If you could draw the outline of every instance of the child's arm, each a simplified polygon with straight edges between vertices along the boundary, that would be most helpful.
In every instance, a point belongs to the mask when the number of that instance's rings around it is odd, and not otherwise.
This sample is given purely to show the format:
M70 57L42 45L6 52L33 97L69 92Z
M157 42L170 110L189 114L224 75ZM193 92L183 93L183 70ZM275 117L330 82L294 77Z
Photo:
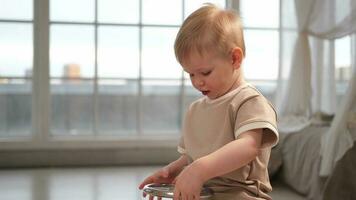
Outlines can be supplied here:
M148 177L139 185L139 189L143 189L144 186L151 183L171 183L174 179L182 170L187 164L188 166L188 158L186 155L182 155L181 157L176 160L172 162L168 165L160 169L156 172Z
M230 172L248 164L250 162L255 159L258 154L261 145L262 137L262 129L255 129L242 133L237 140L234 141L227 144L220 149L216 151L211 154L196 160L195 164L200 168L203 173L202 174L205 180L209 180L210 179Z
M203 183L212 178L225 174L242 167L242 166L246 165L254 159L255 159L258 154L262 139L262 129L255 129L242 133L237 140L232 141L216 151L206 156L200 158L196 160L190 165L184 169L181 173L176 179L175 192L174 191L175 199L179 199L179 195L187 196L187 199L191 199L199 197L200 190Z

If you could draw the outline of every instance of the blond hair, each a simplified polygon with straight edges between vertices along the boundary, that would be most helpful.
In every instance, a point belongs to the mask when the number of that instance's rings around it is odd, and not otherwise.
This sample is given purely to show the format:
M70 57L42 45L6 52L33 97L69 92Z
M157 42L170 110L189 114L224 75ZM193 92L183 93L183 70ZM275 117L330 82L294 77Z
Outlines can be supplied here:
M213 50L217 53L223 56L228 56L234 47L240 47L245 56L245 45L244 43L242 26L240 18L238 14L232 10L224 10L212 4L205 4L203 6L191 14L183 23L177 35L174 46L176 58L180 64L186 59L189 59L189 55L193 52L198 52L201 56L209 50Z

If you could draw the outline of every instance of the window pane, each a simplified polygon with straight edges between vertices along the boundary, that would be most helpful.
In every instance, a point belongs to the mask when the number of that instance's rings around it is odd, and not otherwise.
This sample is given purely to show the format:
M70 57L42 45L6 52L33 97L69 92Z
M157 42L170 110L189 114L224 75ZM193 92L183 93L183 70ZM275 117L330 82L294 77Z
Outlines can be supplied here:
M351 40L350 36L348 36L335 40L335 78L336 82L337 100L337 104L340 104L341 101L344 96L349 85L349 79L350 81L352 75L351 58Z
M61 21L90 22L94 22L95 16L95 1L93 0L74 0L76 1L70 0L51 0L50 3L50 20L53 21Z
M180 125L180 103L180 80L173 80L169 81L143 81L142 114L142 121L142 125L143 129L146 134L171 133L178 133Z
M73 80L69 80L51 79L51 98L52 108L51 113L52 117L51 126L51 133L54 135L81 135L92 134L93 118L93 81Z
M212 3L222 8L226 8L226 0L185 0L185 8L184 15L185 13L185 18L187 17L193 12L197 9L201 7L204 3Z
M31 96L32 85L31 80L19 79L0 79L0 137L31 136L31 132L32 94Z
M73 78L86 77L94 77L94 60L95 56L94 51L94 29L92 26L76 25L52 25L50 34L51 38L50 39L50 73L52 77L69 77Z
M124 80L126 79L119 80L100 80L99 83L98 112L99 116L98 129L100 134L121 135L133 134L137 132L136 128L137 126L137 112L138 80Z
M129 0L131 1L123 0L98 0L98 20L99 22L110 23L125 23L138 24L139 22L139 1L137 0Z
M349 36L339 39L335 40L335 61L336 73L335 73L337 82L338 81L348 81L351 77L352 73L351 68L351 41Z
M178 31L178 28L166 28L148 27L144 27L142 33L143 31L142 68L142 74L144 78L177 78L181 77L181 71L182 69L178 63L175 58L174 51L174 43L175 37Z
M31 0L0 0L0 19L22 20L32 20L33 18L33 1Z
M247 79L272 80L277 80L278 74L278 66L279 40L278 31L267 31L245 30L246 53L246 57L243 63L243 67L245 75Z
M279 26L279 0L270 0L266 1L256 0L240 0L240 7L242 20L245 27L257 27L274 28L278 28Z
M99 26L99 36L98 59L98 73L99 77L110 77L133 78L137 78L139 75L139 31L138 27Z
M182 23L182 1L180 0L142 0L142 18L143 24L161 24L174 25L178 25Z
M33 55L32 24L18 23L6 23L0 24L0 103L0 136L8 137L15 136L31 136L32 94L32 85L31 81L32 73Z
M255 80L250 82L267 98L270 102L275 103L274 101L275 99L275 95L277 87L277 81L273 80Z
M33 58L33 43L32 24L20 23L0 23L0 76L16 76L18 77L31 76L32 72Z

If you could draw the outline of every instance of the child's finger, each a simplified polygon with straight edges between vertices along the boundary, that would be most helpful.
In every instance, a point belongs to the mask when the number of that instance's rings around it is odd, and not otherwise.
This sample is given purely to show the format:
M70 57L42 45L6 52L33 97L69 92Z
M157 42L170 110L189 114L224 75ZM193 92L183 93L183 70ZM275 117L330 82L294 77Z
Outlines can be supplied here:
M166 178L169 177L169 169L165 167L165 168L162 169L162 174L161 172L162 177Z
M139 189L143 189L144 186L150 183L154 182L154 180L152 176L147 177L139 186Z
M200 199L200 193L199 195L198 193L194 195L193 198L193 199L198 200Z
M184 195L180 194L180 200L190 200L188 195Z
M173 200L180 200L180 191L179 190L175 188L173 194Z

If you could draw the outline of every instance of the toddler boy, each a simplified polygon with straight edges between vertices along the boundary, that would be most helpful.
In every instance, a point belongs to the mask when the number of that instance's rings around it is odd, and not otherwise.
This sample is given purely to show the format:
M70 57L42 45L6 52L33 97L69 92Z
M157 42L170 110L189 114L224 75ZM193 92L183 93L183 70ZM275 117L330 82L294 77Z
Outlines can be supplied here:
M242 25L239 17L234 11L221 9L211 4L207 4L191 14L184 22L177 35L175 43L175 53L178 61L189 75L193 86L205 96L191 104L185 116L182 135L178 148L181 157L154 173L143 181L139 187L141 190L147 183L175 183L174 199L190 200L199 199L200 191L203 185L211 188L214 192L214 199L219 200L272 199L268 194L272 190L267 169L271 148L278 143L278 133L276 125L276 113L273 107L257 89L244 80L243 73L241 66L245 53Z

